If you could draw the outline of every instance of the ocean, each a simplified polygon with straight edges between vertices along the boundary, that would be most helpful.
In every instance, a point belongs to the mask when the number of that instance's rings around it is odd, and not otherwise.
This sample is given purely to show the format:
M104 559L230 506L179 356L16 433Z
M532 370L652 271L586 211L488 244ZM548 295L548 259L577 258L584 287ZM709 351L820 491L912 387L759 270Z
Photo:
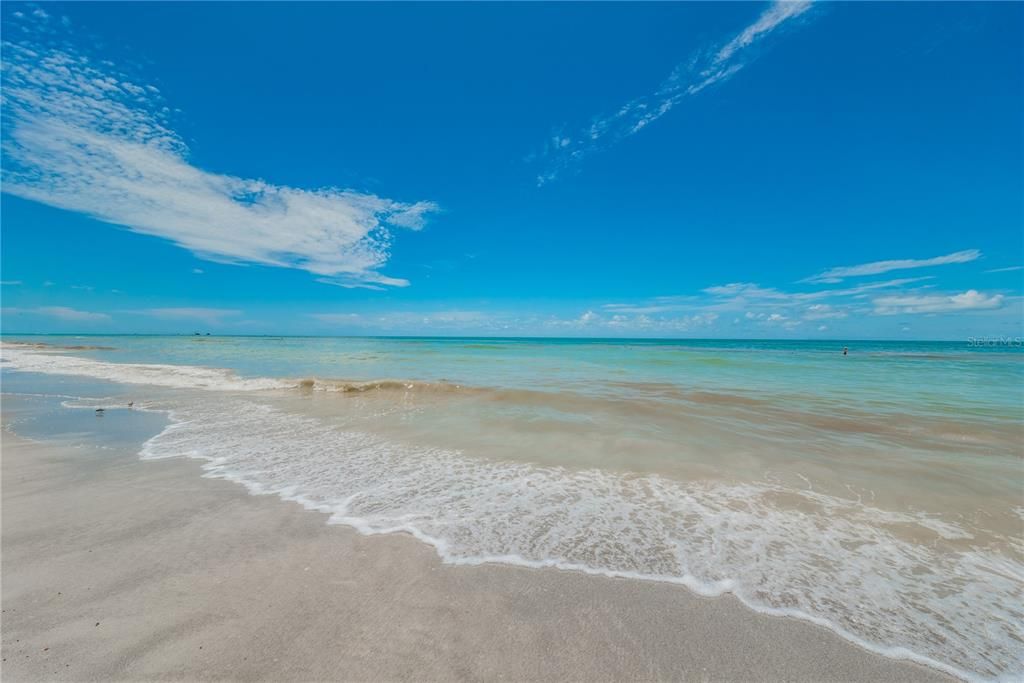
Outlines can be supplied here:
M186 456L201 459L208 475L234 480L255 494L272 494L329 514L329 521L370 534L405 532L431 545L444 561L457 564L504 563L678 583L704 596L732 593L754 610L815 621L877 653L923 662L969 680L1022 680L1024 664L1024 348L1010 343L678 340L117 336L3 337L1 369L6 426L29 436L45 436L54 410L74 415L81 432L102 421L110 439L127 438L109 425L130 410L160 418L139 452L143 459Z

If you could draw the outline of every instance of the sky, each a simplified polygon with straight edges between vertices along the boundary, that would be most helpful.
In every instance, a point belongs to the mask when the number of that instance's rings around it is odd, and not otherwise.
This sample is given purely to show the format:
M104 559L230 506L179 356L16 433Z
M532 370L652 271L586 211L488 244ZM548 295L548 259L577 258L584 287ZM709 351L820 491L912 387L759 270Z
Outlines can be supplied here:
M5 3L0 8L3 68L0 264L3 333L161 333L883 339L951 339L1024 336L1024 4L1018 3L301 3Z

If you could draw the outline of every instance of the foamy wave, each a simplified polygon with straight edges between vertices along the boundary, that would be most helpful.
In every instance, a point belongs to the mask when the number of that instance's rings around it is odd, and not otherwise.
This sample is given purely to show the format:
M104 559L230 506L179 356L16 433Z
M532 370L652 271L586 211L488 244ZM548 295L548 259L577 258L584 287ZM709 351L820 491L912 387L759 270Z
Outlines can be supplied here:
M115 400L103 398L83 398L79 397L68 400L61 401L61 406L66 408L95 410L100 409L107 411L125 410L126 411L131 410L143 412L163 412L155 402L132 402L129 404L121 400Z
M675 582L708 596L730 591L759 611L803 618L827 626L877 652L929 664L967 679L1018 679L1024 670L1020 662L1022 585L1020 563L979 547L960 552L934 545L945 538L970 538L968 531L928 515L886 511L831 496L768 484L685 483L658 477L477 460L449 450L402 445L365 433L343 430L258 403L238 400L211 406L173 408L171 426L145 444L143 458L200 457L209 475L243 483L253 494L274 494L331 515L330 522L349 525L368 535L404 531L434 546L445 562L463 564L498 562Z
M436 392L447 393L471 390L458 384L444 382L426 382L386 379L380 380L358 381L339 379L327 379L307 378L299 381L297 385L301 389L339 393L398 392Z
M226 391L255 391L273 389L300 389L335 393L400 392L455 392L472 390L457 384L444 382L420 382L393 380L354 381L350 380L309 378L296 380L264 377L244 378L230 370L186 365L125 363L114 363L62 354L62 350L69 347L3 342L0 346L0 355L6 366L20 371L79 376L130 384L156 386L169 388ZM82 349L103 347L81 347Z
M235 391L252 391L295 387L296 383L272 378L242 378L230 370L182 365L124 363L110 363L74 356L30 351L4 343L0 348L5 365L20 371L79 376L130 384L138 384L172 388Z

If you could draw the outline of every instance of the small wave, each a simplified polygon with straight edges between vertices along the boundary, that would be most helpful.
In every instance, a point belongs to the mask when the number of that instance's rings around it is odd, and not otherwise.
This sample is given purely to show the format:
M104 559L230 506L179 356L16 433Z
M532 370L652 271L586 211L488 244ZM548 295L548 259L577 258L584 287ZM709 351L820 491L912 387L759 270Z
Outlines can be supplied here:
M391 379L362 381L352 380L307 378L298 381L297 386L303 390L310 390L341 393L394 392L420 392L455 393L463 391L471 391L471 389L462 385L445 382L431 382L392 380Z
M111 411L123 410L127 411L131 410L145 412L163 412L152 402L128 402L121 400L77 398L70 400L65 400L60 403L62 407L73 409L79 409Z
M50 350L58 351L65 350L71 351L92 350L116 350L116 347L97 345L60 345L41 342L32 342L2 341L0 345L5 347Z
M229 370L196 366L128 363L111 363L75 356L30 351L9 346L5 343L0 349L3 359L11 368L19 371L81 376L130 384L141 384L171 388L235 391L249 391L289 388L296 386L294 382L270 378L244 378Z

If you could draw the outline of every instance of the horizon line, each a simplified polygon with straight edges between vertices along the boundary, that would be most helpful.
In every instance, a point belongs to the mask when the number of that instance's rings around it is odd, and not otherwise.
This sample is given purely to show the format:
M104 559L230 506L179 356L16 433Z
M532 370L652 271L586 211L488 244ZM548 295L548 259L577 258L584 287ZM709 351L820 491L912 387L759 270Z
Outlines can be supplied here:
M208 337L233 338L345 339L403 339L460 340L553 340L580 341L672 341L676 342L695 341L772 342L917 342L968 343L976 339L994 340L1019 340L1024 344L1024 336L993 334L983 334L952 338L896 338L826 337L817 338L755 337L629 337L513 335L425 335L403 334L225 334L213 333L133 333L123 332L109 333L87 332L0 332L0 341L5 337L163 337L204 338Z

